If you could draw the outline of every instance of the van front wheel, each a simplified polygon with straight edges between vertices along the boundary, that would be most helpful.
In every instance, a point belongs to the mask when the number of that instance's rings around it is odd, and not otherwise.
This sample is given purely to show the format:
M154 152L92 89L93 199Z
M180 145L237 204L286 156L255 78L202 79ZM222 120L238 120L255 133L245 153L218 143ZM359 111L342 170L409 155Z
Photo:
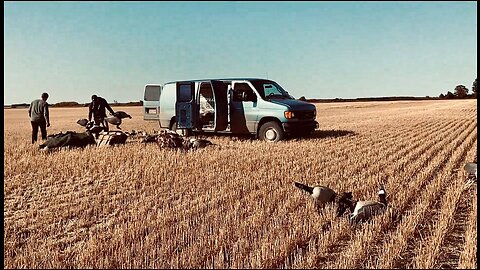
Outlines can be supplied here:
M269 142L275 142L279 141L283 139L284 135L283 129L281 128L277 122L271 121L272 122L267 122L262 125L259 130L259 138L262 140Z

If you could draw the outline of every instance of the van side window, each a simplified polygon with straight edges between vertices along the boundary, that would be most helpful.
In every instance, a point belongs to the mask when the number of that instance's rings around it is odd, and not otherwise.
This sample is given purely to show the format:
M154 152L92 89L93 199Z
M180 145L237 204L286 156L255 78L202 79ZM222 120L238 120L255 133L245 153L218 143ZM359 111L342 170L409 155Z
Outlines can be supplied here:
M192 92L191 85L189 84L180 84L179 89L179 102L188 102L192 100Z
M275 85L271 84L265 84L267 83L263 84L265 96L274 95L278 95L280 93L281 95L281 91L279 91Z
M233 95L233 101L244 101L253 100L255 94L251 88L247 83L236 83L234 84Z

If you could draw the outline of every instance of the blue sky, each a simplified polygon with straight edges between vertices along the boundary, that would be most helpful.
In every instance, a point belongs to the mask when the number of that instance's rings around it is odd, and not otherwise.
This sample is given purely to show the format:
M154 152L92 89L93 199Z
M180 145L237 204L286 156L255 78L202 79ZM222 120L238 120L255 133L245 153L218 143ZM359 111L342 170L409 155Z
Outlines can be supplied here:
M470 88L477 75L477 2L4 2L4 104L29 102L45 92L50 94L49 102L71 101L88 102L92 94L103 96L110 102L114 100L121 102L142 100L144 84L191 79L231 77L261 77L275 80L295 97L320 98L350 98L380 96L434 96L451 91L460 83Z

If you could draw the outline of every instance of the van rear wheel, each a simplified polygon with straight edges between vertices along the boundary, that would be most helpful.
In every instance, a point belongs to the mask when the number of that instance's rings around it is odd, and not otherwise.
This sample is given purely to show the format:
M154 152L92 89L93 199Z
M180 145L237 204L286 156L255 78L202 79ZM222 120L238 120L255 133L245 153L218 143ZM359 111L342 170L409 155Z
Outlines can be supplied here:
M177 130L177 126L175 117L173 117L170 121L170 123L168 128L173 131L176 131Z
M284 132L283 130L277 122L272 121L264 123L260 128L259 131L259 138L262 140L269 142L276 142L282 140L284 136Z

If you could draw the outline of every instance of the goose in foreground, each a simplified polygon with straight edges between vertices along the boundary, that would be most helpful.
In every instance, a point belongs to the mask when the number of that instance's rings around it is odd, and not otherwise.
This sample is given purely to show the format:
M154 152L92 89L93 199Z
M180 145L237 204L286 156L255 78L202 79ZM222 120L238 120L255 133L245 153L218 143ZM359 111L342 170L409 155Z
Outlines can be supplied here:
M365 221L376 215L383 214L386 209L388 204L386 198L386 193L384 188L382 184L378 193L379 201L353 201L351 198L345 197L340 198L339 203L339 207L338 216L341 216L346 209L350 209L352 213L350 218L350 222L357 223L360 221Z
M319 210L328 203L337 203L337 216L340 216L345 211L339 203L341 201L337 200L338 194L333 190L331 188L319 185L316 185L312 187L294 181L294 185L298 188L305 191L311 195L314 200L315 206L317 211ZM341 197L345 200L351 200L353 197L351 192L344 192Z
M336 192L331 189L331 188L319 185L316 185L312 187L296 182L294 182L294 185L298 188L303 190L310 194L315 200L316 201L322 204L324 204L330 202L334 202L336 196Z

